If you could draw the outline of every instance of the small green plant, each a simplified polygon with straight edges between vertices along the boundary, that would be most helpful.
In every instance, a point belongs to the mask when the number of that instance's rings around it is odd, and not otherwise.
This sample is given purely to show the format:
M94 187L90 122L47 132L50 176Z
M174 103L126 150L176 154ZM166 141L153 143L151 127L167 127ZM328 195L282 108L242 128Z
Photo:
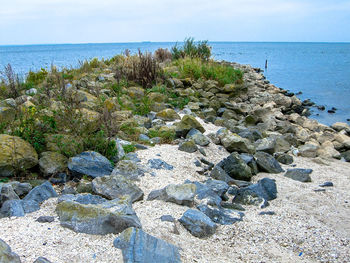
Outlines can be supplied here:
M163 144L164 143L168 143L172 142L175 138L176 135L174 130L162 130L150 129L148 135L151 138L160 137Z
M92 150L98 152L103 155L107 158L111 160L112 159L118 154L118 151L116 147L116 142L106 137L105 133L102 129L94 134L87 135L84 139L84 146L85 150Z
M10 181L10 179L6 177L2 177L1 179L0 177L0 183L6 183Z
M25 80L26 85L31 86L31 85L34 86L38 85L44 81L48 74L48 72L46 69L42 68L40 70L36 72L30 71L29 72L26 78L26 82Z
M134 152L136 149L135 145L131 144L127 145L124 145L122 146L125 153L126 154L132 152Z

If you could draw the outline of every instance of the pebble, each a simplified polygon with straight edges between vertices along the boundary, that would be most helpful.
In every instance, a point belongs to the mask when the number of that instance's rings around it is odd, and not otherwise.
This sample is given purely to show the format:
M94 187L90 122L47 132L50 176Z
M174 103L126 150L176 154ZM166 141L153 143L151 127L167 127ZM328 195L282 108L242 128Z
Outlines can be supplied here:
M332 182L328 181L327 182L323 182L325 183L318 185L321 187L333 187L334 186Z

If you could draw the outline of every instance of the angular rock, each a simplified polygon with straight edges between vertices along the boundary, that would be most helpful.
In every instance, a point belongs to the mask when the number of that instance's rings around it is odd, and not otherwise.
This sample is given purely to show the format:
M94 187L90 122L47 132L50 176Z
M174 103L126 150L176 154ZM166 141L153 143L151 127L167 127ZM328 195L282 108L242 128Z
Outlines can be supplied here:
M215 223L223 225L230 225L238 221L242 221L243 215L245 215L241 212L236 212L229 209L219 208L210 208L209 206L205 205L200 205L196 207L198 209L206 215Z
M238 189L232 202L247 205L254 205L262 207L266 207L268 205L268 201L272 200L277 198L277 188L275 180L267 178L263 178L256 183L246 187Z
M190 115L184 115L180 122L177 123L175 128L176 134L179 137L186 137L187 133L193 128L197 129L198 130L203 133L205 132L205 130L201 124L196 120L196 118Z
M134 227L141 228L140 222L136 214L132 208L130 200L124 199L115 199L110 201L106 201L98 204L86 203L80 203L78 198L74 200L60 202L56 207L56 211L59 217L60 222L62 226L71 229L76 232L98 235L104 235L110 233L118 234L129 227Z
M287 169L286 174L285 172L284 176L292 179L297 181L304 182L311 182L311 179L310 174L311 174L313 170L311 169L293 168L295 169Z
M67 167L67 163L68 159L63 155L57 152L42 152L39 161L39 166L42 173L47 176L61 172L64 172Z
M290 155L285 153L275 153L274 156L276 160L280 163L287 165L292 164L294 161L293 156Z
M214 234L216 230L217 226L211 219L202 212L197 210L192 209L188 209L179 220L180 223L194 236L200 238L208 237Z
M184 142L180 143L178 150L190 153L196 152L198 149L198 148L195 143L194 141L190 140L185 140Z
M221 166L215 165L210 174L210 176L214 179L223 181L227 183L227 184L231 184L233 183L233 179L223 170Z
M18 200L20 199L13 189L11 185L7 184L3 184L5 185L2 185L0 193L0 209L2 205L2 204L8 200Z
M100 154L96 152L91 151L87 151L69 159L68 166L69 170L75 175L86 175L90 176L94 178L103 176L110 175L113 170L113 167L108 159Z
M232 178L234 179L243 180L249 181L252 177L252 173L250 168L240 156L238 153L234 152L217 164L220 167Z
M115 168L113 170L111 174L111 175L116 176L122 175L124 177L131 180L139 180L139 177L144 176L145 173L150 171L148 169L142 165L134 161L130 160L121 160L123 161L119 161Z
M86 180L82 179L79 183L76 189L77 192L80 193L91 193L93 192L92 188L92 184L91 181Z
M133 202L138 201L143 199L144 192L137 186L129 180L124 177L120 175L118 176L112 176L96 177L92 182L92 188L93 192L104 197L108 199L122 198L123 196L127 196Z
M319 148L319 146L310 143L306 143L306 144L301 146L298 148L300 156L305 157L313 158L317 156L317 151Z
M21 198L25 196L25 195L29 193L32 188L32 185L28 183L12 182L10 183L9 183L12 187L16 194Z
M56 192L52 186L47 180L46 182L34 188L25 196L23 200L26 201L33 201L37 203L41 203L46 200L52 197L56 197L58 196Z
M172 109L164 109L156 114L156 117L164 121L172 121L179 120L182 118Z
M42 223L50 223L54 221L54 217L52 216L41 216L35 221Z
M19 169L23 170L33 168L38 162L38 156L34 148L27 142L20 138L16 136L12 136L4 134L0 134L0 176L12 176L15 170Z
M276 143L276 139L272 137L268 137L266 138L260 139L255 142L254 144L256 148L256 151L261 151L266 152L270 154L273 154L275 151Z
M114 240L113 245L117 248L122 249L123 258L123 262L127 263L136 262L149 262L180 263L181 261L178 247L150 235L144 232L143 230L132 227L125 230Z
M190 130L186 136L186 139L192 140L196 143L195 144L202 146L207 146L210 142L209 138L201 133L199 130L193 128L193 129Z
M10 246L8 246L6 242L1 239L0 240L0 262L3 263L21 263L20 257L15 253L11 250Z
M251 169L252 174L255 175L258 173L258 169L256 161L253 155L252 155L245 153L241 153L240 156L244 161Z
M269 173L280 173L284 171L278 162L274 157L267 153L263 152L257 152L254 156L258 165L259 170Z
M172 202L180 205L193 206L194 202L194 198L196 191L196 186L193 184L181 184L177 185L171 184L160 190L155 190L150 193L147 199L147 200L151 201L152 200L162 200L166 202Z
M159 170L162 169L169 170L173 170L173 166L160 159L150 159L148 162L148 166L149 164L150 168Z
M343 157L346 162L350 162L350 150L347 151L342 153L341 152L342 159Z
M22 205L22 201L20 200L6 200L8 201L4 202L0 210L0 218L3 217L10 217L14 216L19 217L23 217L25 214L25 212Z
M225 149L230 152L247 153L254 154L255 152L255 148L248 139L243 138L237 135L232 133L231 133L226 134L222 139L221 137L221 142Z

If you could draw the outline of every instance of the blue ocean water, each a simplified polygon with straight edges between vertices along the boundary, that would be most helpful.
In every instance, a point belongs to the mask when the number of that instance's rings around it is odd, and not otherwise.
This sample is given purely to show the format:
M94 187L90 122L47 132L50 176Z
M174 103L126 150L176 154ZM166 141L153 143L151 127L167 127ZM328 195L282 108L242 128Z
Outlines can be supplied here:
M264 68L265 60L268 59L268 68L264 74L270 82L279 87L294 92L302 91L301 99L310 99L319 105L324 105L327 111L320 111L315 108L311 117L325 124L329 125L337 121L346 122L350 117L350 43L314 43L234 42L211 42L214 58L218 60L224 60L246 64L256 67ZM0 71L6 64L10 63L18 74L24 74L30 70L37 70L43 67L50 68L51 64L61 67L75 67L79 65L79 61L96 57L101 58L109 58L128 49L133 53L139 48L143 51L154 52L158 47L171 48L175 43L140 42L142 43L122 43L86 44L38 45L12 46L0 46ZM326 113L332 106L338 109L335 114Z

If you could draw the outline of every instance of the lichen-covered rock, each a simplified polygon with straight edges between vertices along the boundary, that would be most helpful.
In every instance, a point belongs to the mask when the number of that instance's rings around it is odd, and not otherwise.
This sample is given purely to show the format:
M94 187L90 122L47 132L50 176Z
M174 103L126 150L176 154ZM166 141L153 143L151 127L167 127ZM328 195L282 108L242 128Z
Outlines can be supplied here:
M0 176L12 176L15 170L24 170L29 169L37 165L38 161L38 156L34 148L27 142L20 138L16 136L12 136L3 134L0 134Z
M264 172L271 173L280 173L284 171L278 162L274 157L267 153L263 152L257 152L254 156L258 165L259 169L260 170Z
M113 167L108 159L100 154L96 152L92 151L87 151L69 159L68 163L68 167L70 171L74 174L81 175L87 175L93 177L93 178L108 175L110 175L113 170Z
M205 130L201 124L196 120L196 118L190 115L184 115L180 122L177 123L175 128L176 134L179 137L186 137L187 133L193 128L198 130L203 133L205 132Z
M132 202L138 201L143 199L144 194L142 190L132 182L120 174L119 176L109 176L99 177L95 178L92 182L92 188L93 192L104 197L108 199L122 198L124 196L128 196Z
M238 153L234 152L235 153L231 153L228 157L224 159L220 162L218 164L231 178L239 180L244 180L248 181L251 179L252 175L251 169L246 163L240 156Z
M172 109L164 109L156 114L156 117L164 121L173 121L181 119L181 117Z
M1 239L0 240L0 262L3 263L21 263L20 257L19 257L16 253L12 252L11 248L7 245L7 243Z
M49 152L45 152L41 153L41 156L39 160L39 166L42 173L47 176L61 172L65 171L67 167L67 163L68 159L63 155L57 152L53 152L47 151Z
M135 87L129 87L127 88L127 92L130 98L141 99L143 96L144 98L144 90L143 88L134 86Z
M186 140L182 142L179 145L179 146L178 150L190 153L193 153L197 151L198 149L198 148L194 141L192 140Z
M207 146L210 142L209 138L201 133L199 130L195 129L191 129L186 136L187 139L192 140L196 143L195 144L202 146Z
M212 220L202 212L197 210L192 209L188 209L179 220L180 223L194 236L200 238L202 238L210 236L214 234L216 230L217 226L214 222L210 221Z
M221 137L221 142L225 149L230 152L249 153L254 154L255 152L255 148L248 139L243 138L237 135L230 132L228 132L222 139Z
M7 184L5 184L1 187L0 192L0 209L2 205L2 204L8 200L18 200L20 199L13 189L11 185Z
M121 175L129 180L139 180L139 177L143 176L148 170L146 167L137 162L133 160L123 160L118 162L116 166L113 170L111 174L111 175L115 176L119 176Z
M162 200L166 202L172 202L180 205L193 206L194 202L194 198L196 190L196 186L193 184L181 184L177 185L171 184L160 190L155 190L150 193L147 199L148 200Z
M13 108L11 107L1 107L0 105L0 123L5 123L10 122L15 120L16 112L17 111Z
M56 208L56 211L59 217L60 223L62 226L71 229L76 232L99 235L103 235L111 233L117 234L130 227L142 228L140 222L136 214L132 208L130 200L126 199L116 199L95 204L86 202L80 202L76 197L71 200L63 201L58 204Z
M149 262L176 263L180 263L181 261L178 247L177 247L162 240L152 236L144 232L143 230L132 227L125 230L115 239L113 243L115 247L122 250L123 258L123 262L127 263L136 262Z
M220 208L212 208L208 206L203 204L196 207L206 215L215 223L223 225L230 225L238 221L242 220L244 214L241 212L237 212L230 209Z

